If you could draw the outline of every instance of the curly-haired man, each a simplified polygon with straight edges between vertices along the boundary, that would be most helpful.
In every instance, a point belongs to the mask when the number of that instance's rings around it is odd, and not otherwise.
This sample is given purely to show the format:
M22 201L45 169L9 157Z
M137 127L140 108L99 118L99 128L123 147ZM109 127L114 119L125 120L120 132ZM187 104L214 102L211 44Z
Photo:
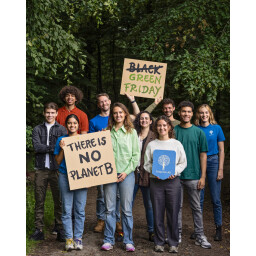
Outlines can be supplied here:
M83 111L76 107L76 103L80 102L83 98L83 94L81 90L74 86L64 86L59 93L59 97L64 104L64 106L59 109L57 119L56 117L57 122L64 126L65 126L65 120L67 116L71 114L75 114L79 119L79 133L84 134L88 132L89 128L89 124L87 115Z

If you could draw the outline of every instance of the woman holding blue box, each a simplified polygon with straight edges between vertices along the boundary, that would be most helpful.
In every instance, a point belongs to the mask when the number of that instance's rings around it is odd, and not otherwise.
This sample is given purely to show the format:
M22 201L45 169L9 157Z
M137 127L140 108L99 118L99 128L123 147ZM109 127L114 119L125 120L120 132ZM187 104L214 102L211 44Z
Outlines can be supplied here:
M154 240L156 252L164 252L165 236L164 218L166 210L167 220L167 240L169 247L169 253L178 253L179 236L178 227L178 215L180 207L181 191L181 185L178 177L187 165L186 155L183 147L181 143L174 139L174 131L170 120L165 116L160 116L155 123L155 131L157 139L150 142L146 149L144 160L144 169L150 173L150 193L153 207L154 221L154 229L155 233ZM176 155L175 164L175 173L164 180L152 174L153 156L155 150L160 150L175 151Z

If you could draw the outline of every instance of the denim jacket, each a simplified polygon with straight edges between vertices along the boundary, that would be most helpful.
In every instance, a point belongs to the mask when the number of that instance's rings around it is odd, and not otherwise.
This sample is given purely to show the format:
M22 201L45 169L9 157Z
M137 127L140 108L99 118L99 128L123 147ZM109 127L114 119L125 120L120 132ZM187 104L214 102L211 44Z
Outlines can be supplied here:
M58 168L58 164L57 164L53 154L56 142L58 138L59 137L67 134L67 131L65 127L61 125L57 122L55 122L55 124L50 128L49 137L49 146L47 146L47 128L45 124L45 123L36 126L33 130L32 135L32 139L33 145L35 152L35 169L45 169L46 152L47 153L49 153L50 166L50 170L57 170Z

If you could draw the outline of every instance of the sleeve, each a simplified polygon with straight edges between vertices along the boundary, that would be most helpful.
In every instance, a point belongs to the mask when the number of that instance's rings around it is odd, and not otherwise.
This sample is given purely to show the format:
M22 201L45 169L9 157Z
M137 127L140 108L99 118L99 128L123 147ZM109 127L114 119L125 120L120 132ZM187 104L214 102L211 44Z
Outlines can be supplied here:
M89 123L89 133L91 133L95 132L95 129L94 124L92 120L90 120Z
M200 146L199 144L200 149L200 153L205 152L209 151L208 150L208 145L205 133L201 130L200 131Z
M58 155L60 151L60 149L61 149L59 145L60 141L63 137L62 136L58 138L55 145L54 151L54 155Z
M35 127L32 132L32 141L34 149L36 153L49 153L51 150L50 146L48 146L44 144L42 144L40 138L39 131L37 127Z
M152 113L154 109L155 109L157 105L156 105L154 101L152 104L147 107L144 111L146 111L150 113Z
M222 129L220 126L218 126L219 130L218 128L217 142L225 141L225 137Z
M180 176L180 175L184 170L187 166L187 160L184 148L182 144L180 142L178 145L178 159L175 170L175 174L176 176Z
M89 130L89 125L88 118L86 113L82 112L81 117L81 124L80 128L81 132L88 132Z
M139 141L136 130L134 128L131 135L132 149L132 154L131 158L127 167L124 171L127 175L134 171L139 162L140 158L140 154L141 154L140 150Z
M144 156L144 166L143 166L145 170L146 171L150 173L152 173L152 166L153 160L151 152L151 147L150 142L147 146Z

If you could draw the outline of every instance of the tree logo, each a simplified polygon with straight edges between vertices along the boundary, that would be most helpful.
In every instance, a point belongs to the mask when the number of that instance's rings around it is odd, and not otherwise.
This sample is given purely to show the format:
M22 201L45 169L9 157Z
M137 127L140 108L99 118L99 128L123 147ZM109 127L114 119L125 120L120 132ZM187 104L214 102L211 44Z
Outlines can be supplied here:
M158 159L158 163L162 166L162 170L165 170L165 166L169 165L170 161L170 158L166 155L161 155Z

